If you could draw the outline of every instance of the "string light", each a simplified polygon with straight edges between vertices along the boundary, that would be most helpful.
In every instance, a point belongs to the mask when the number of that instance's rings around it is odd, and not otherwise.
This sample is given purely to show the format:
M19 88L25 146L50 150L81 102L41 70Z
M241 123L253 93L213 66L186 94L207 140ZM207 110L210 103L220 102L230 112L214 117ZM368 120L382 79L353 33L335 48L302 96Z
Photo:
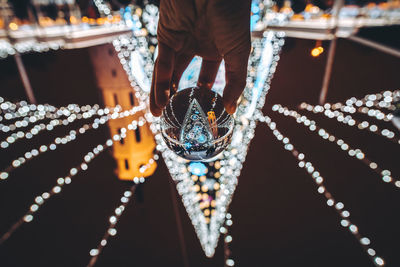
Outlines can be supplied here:
M214 202L215 212L209 219L200 207L203 197L199 199L192 180L188 171L188 167L190 163L179 158L172 152L168 150L159 133L159 118L153 118L150 112L145 114L145 118L151 125L151 129L156 136L157 148L161 152L172 177L177 184L177 189L182 198L183 203L191 219L203 249L208 257L212 257L220 234L218 230L224 221L226 212L237 183L237 179L242 168L250 141L254 137L255 121L252 114L263 107L270 82L275 71L279 57L279 53L284 42L283 38L285 34L281 32L265 32L262 39L256 39L252 41L253 50L249 59L248 82L236 114L236 126L233 136L233 142L227 150L216 159L220 161L221 167L218 173L219 185L219 194ZM133 88L136 92L135 96L141 101L147 101L150 87L147 81L151 81L152 72L154 67L152 56L149 50L149 44L146 38L142 35L144 29L142 24L138 23L142 28L133 30L134 34L133 38L122 36L112 42L123 67L127 74ZM140 58L139 64L130 64L135 56ZM266 6L261 1L259 4L260 10L264 10ZM99 7L101 14L105 7ZM99 5L105 2L99 0ZM204 182L208 182L205 175ZM280 20L287 19L283 16ZM204 198L209 194L205 193ZM145 75L137 75L139 73Z
M317 40L315 46L311 51L312 52L310 52L313 57L317 57L321 55L324 51L324 47L323 49L321 40Z
M11 165L10 165L1 172L0 173L0 181L8 179L10 172L21 166L27 162L40 155L50 150L54 150L61 145L64 145L76 139L77 136L85 133L89 130L99 128L100 125L104 125L108 120L121 118L133 115L137 112L142 110L146 107L142 106L135 106L130 110L119 113L115 112L99 118L96 118L92 124L85 124L80 128L75 130L71 130L68 134L62 137L56 137L52 142L47 145L42 145L38 148L33 149L30 151L25 152L23 156L18 157L17 159L13 160ZM131 125L135 125L143 126L145 119L140 117L139 122L134 121Z
M223 234L224 238L224 257L225 267L230 267L235 265L235 263L232 257L232 253L230 247L230 245L232 241L232 237L229 233L229 228L233 225L232 216L230 213L227 213L225 217L226 218L224 227L221 227L220 232Z
M382 258L376 255L376 251L371 246L371 242L369 238L361 235L359 232L359 227L350 221L350 212L344 208L344 203L336 201L332 194L328 191L323 178L320 173L313 165L313 164L305 159L305 154L297 150L290 142L289 138L284 136L276 127L276 123L272 121L270 117L259 114L257 115L259 122L265 122L277 140L283 143L285 150L290 151L293 156L297 159L299 168L305 169L309 176L310 176L317 186L317 192L321 195L325 197L327 205L335 210L341 218L340 225L349 231L358 241L364 250L376 266L384 266L385 262Z
M397 144L400 144L400 138L396 137L394 132L386 128L380 130L378 126L374 124L370 124L368 121L364 121L360 122L355 119L350 115L345 115L344 113L337 111L338 110L333 111L329 109L330 104L325 104L324 107L319 105L315 106L306 103L302 103L299 107L300 109L314 112L315 113L320 113L329 118L337 118L338 122L345 124L349 126L357 126L358 129L363 130L367 130L377 135L382 136ZM352 108L345 109L350 113L354 111Z
M316 121L310 120L305 116L300 114L295 111L287 109L287 108L280 105L274 105L272 109L274 111L276 111L285 116L289 116L296 119L297 123L305 125L309 130L318 134L323 139L336 144L338 146L344 151L347 151L348 156L358 159L375 172L380 175L383 182L393 184L395 187L400 188L400 181L393 178L390 170L385 169L381 169L376 162L370 160L361 149L355 149L349 146L343 139L339 139L322 128L317 126Z
M364 106L369 107L385 108L391 110L395 110L395 108L392 104L395 100L400 98L400 90L397 90L393 91L383 91L379 93L375 94L369 94L365 96L361 99L358 99L354 97L350 98L345 101L345 105L349 106L353 106L354 105L358 107ZM336 104L340 106L344 105L341 103Z
M75 167L71 168L67 176L58 178L56 184L50 191L46 191L34 198L34 202L30 206L29 210L15 223L12 226L0 239L0 245L6 241L19 227L25 223L29 223L34 219L34 215L46 201L48 201L51 197L60 193L65 185L67 185L71 183L74 176L81 172L83 172L87 170L91 161L101 153L114 144L114 142L117 142L126 137L126 133L127 129L132 131L137 125L141 126L144 124L138 123L135 119L126 127L121 128L121 134L116 134L112 136L112 139L108 139L104 144L100 144L96 146L83 157L83 161Z
M37 135L44 130L51 131L56 127L62 125L66 126L71 123L78 119L88 119L97 114L97 107L81 114L79 113L61 112L55 115L49 116L47 117L52 119L48 124L44 124L36 125L28 131L24 132L25 131L19 131L8 136L5 140L0 143L0 148L6 149L12 144L16 142L17 140L25 138L29 139L33 138L33 136ZM32 122L36 122L39 120L31 120L31 116L28 120L22 120L22 122L26 122L25 126ZM56 119L62 116L69 116L65 119ZM17 127L19 126L18 122L14 123ZM22 128L24 124L20 123ZM41 118L44 119L44 116Z
M225 221L225 216L238 180L247 152L249 143L254 136L256 122L252 114L263 107L266 95L269 89L269 85L276 68L280 50L284 43L282 39L284 34L269 32L265 38L253 40L252 44L253 49L249 59L249 73L247 85L235 116L235 126L231 143L226 150L216 158L213 164L219 163L217 190L215 190L214 209L212 214L210 209L202 207L206 200L212 196L206 191L213 187L208 184L212 181L215 185L215 180L208 172L194 181L189 170L191 162L181 159L166 147L159 132L160 127L158 118L151 118L147 121L152 123L150 127L154 134L157 142L157 149L161 152L172 177L177 184L177 190L182 197L182 201L191 220L206 256L213 257L220 233L219 230ZM206 169L212 170L208 162ZM205 186L207 186L207 190L200 192ZM207 216L209 211L211 216Z
M127 206L130 202L135 192L137 185L137 183L129 188L130 190L125 191L120 199L120 204L114 211L113 215L109 217L109 225L97 247L90 250L89 254L91 258L87 267L93 267L97 261L97 260L103 249L107 244L110 236L115 236L117 233L116 226L119 220ZM155 154L144 167L141 168L141 173L145 172L149 168L154 164L155 160L158 160L159 158L157 154ZM135 177L139 182L138 183L142 183L146 180L144 177Z

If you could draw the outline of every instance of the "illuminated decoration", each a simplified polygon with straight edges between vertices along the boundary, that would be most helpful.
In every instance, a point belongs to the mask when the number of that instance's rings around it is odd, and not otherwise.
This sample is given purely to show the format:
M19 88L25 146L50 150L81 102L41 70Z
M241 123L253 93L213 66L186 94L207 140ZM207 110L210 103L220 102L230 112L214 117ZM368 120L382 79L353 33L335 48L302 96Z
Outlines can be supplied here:
M138 183L143 183L146 179L143 177L135 177L134 181L140 181L130 187L130 190L125 191L120 199L120 204L115 210L113 215L109 217L109 227L105 232L98 246L90 250L89 254L91 257L90 261L87 267L91 267L94 266L97 260L103 249L107 244L110 236L116 236L117 232L116 226L125 209L132 199L136 189ZM142 169L143 174L149 167L155 164L155 160L160 159L156 153Z
M180 91L172 96L162 114L161 121L161 132L165 142L171 150L181 157L190 160L198 160L200 161L209 160L223 151L231 140L233 127L233 118L225 110L222 101L222 97L218 94L209 90L205 90L204 88L192 87Z
M206 175L198 176L187 171L191 163L177 157L166 145L160 133L160 119L154 117L154 122L151 128L156 135L157 147L161 152L173 179L177 184L177 189L182 198L183 203L194 226L196 232L206 256L213 257L220 233L219 229L224 222L227 210L237 183L237 178L240 174L241 169L246 156L249 143L254 136L256 122L253 115L255 111L259 110L263 107L266 95L269 89L269 84L275 71L281 47L284 43L283 39L284 33L279 33L268 32L263 39L255 39L252 43L253 49L249 59L249 73L247 85L236 113L232 141L224 152L213 162L204 163L208 171ZM187 77L185 72L182 77L183 82ZM221 84L217 77L216 84Z
M128 113L124 112L119 113L115 112L107 115L100 118L96 118L92 124L86 124L78 129L69 131L69 133L62 137L56 137L50 144L46 145L41 145L37 150L36 148L26 152L23 155L12 161L12 164L0 172L0 181L8 179L10 172L21 166L32 159L50 150L55 150L58 146L66 144L76 139L79 134L83 134L92 129L97 129L100 125L104 125L108 120L113 119L122 118L126 116L130 116L134 114L138 111L145 109L143 106L139 107L139 106L131 109ZM136 122L132 122L129 126L129 128L137 127L137 125L142 126L144 123L142 118L140 123Z
M345 104L340 103L334 104L332 104L333 107L337 107L336 106L340 108L345 105L348 106L354 106L358 107L365 106L369 108L371 107L384 108L391 110L395 110L395 106L392 103L395 101L400 99L400 90L396 90L394 91L385 91L375 94L369 94L362 98L363 99L358 99L355 97L353 97L345 101Z
M315 47L311 50L311 54L313 57L317 57L321 55L324 51L324 48L322 47L322 43L319 39L316 43Z
M182 198L183 203L192 222L203 249L208 257L212 257L220 235L219 228L223 224L227 210L237 183L237 178L240 174L241 168L246 156L249 143L253 137L256 124L253 114L263 107L270 82L275 71L279 57L279 53L284 42L284 32L265 32L263 38L252 40L253 49L249 59L247 84L242 97L235 116L235 126L233 132L232 142L216 161L205 163L208 170L207 174L196 178L188 170L190 162L176 156L172 151L168 149L160 133L160 119L152 117L150 113L145 114L146 120L151 123L151 128L156 137L157 149L161 152L172 177L177 184L177 189ZM147 35L147 39L142 35L143 31L134 28L134 38L120 36L113 44L123 67L127 73L132 86L137 94L139 101L147 101L149 87L140 88L140 84L146 84L140 78L143 72L150 79L154 68L150 42ZM189 66L182 76L179 88L195 86L195 80L201 68L193 68ZM222 63L212 90L221 94L224 87L223 63ZM142 57L142 65L131 65L133 51ZM262 15L270 6L259 3L260 11ZM199 58L195 59L191 62L200 65ZM254 20L256 24L261 20L261 16ZM284 20L287 16L281 16L276 20ZM208 205L214 205L211 210L204 207ZM214 166L218 166L218 171L214 172ZM213 187L209 187L213 181Z
M224 243L224 262L225 262L224 266L226 267L230 267L235 265L235 262L232 257L232 253L230 249L230 245L232 241L232 237L229 233L229 228L233 225L232 216L229 212L228 214L227 212L226 217L225 225L220 228L220 231L222 235L223 233Z
M338 122L345 124L349 126L357 126L358 129L363 130L368 130L373 133L384 137L388 139L396 144L400 144L400 139L396 136L394 132L390 130L385 128L381 130L379 128L377 125L369 123L368 121L364 121L360 122L356 120L351 116L338 111L337 110L333 111L330 109L331 105L329 104L325 104L324 107L320 106L314 106L306 103L302 103L299 108L304 109L308 111L312 111L314 113L321 113L325 116L329 118L337 118ZM387 122L388 121L392 120L393 115L389 116L383 115L385 113L378 113L375 111L369 113L371 117L377 114L380 116L377 118L381 120L386 118ZM353 107L346 106L342 109L350 113L354 113L356 109ZM360 110L369 109L364 107Z
M97 114L97 106L82 114L71 113L66 110L58 112L55 114L47 114L43 112L39 115L35 115L28 117L26 117L22 120L16 121L13 125L17 128L26 126L30 123L34 123L46 119L52 119L49 123L45 124L43 123L36 125L28 131L18 131L17 133L13 133L7 137L0 144L0 148L6 148L18 140L25 138L30 139L34 136L45 130L50 131L56 127L62 125L66 126L71 123L78 119L88 119ZM11 126L2 126L6 129L10 129L15 128ZM67 119L57 119L62 116L67 116Z
M55 186L50 190L42 193L37 196L24 216L23 216L16 222L12 225L8 231L1 236L0 241L0 245L4 243L15 231L25 223L31 222L34 218L34 214L37 213L41 206L53 196L59 194L62 190L64 186L70 184L74 176L81 172L83 172L87 170L91 161L100 154L113 145L126 137L126 130L132 130L135 122L137 123L137 121L132 121L124 130L121 134L116 134L112 136L112 139L108 139L104 144L100 144L96 146L83 157L82 163L70 169L69 174L64 177L60 177L58 178ZM136 177L131 179L133 182L138 183L144 182L144 177Z
M315 183L317 186L317 192L321 195L325 197L327 205L333 208L340 217L341 218L340 225L345 228L354 236L376 266L385 266L385 261L381 257L377 256L376 252L371 246L371 242L369 238L361 235L358 226L351 222L350 217L350 212L344 208L344 204L336 200L333 196L327 189L326 185L324 184L324 180L319 171L315 168L311 162L305 159L305 154L297 150L290 141L289 138L285 137L276 127L276 123L272 121L270 117L259 114L257 116L260 122L265 122L277 140L283 143L284 149L290 152L295 157L298 162L298 167L304 169Z
M393 184L395 187L400 188L400 180L395 179L390 175L392 175L390 170L380 168L377 163L369 159L362 150L357 148L355 149L351 147L342 139L340 139L329 133L325 129L318 127L315 121L309 119L305 116L300 114L295 111L287 109L287 108L280 105L273 105L273 111L276 111L281 114L295 118L297 123L305 125L309 130L318 134L323 139L336 144L338 146L344 151L347 151L348 156L353 157L359 160L379 175L380 175L383 182Z

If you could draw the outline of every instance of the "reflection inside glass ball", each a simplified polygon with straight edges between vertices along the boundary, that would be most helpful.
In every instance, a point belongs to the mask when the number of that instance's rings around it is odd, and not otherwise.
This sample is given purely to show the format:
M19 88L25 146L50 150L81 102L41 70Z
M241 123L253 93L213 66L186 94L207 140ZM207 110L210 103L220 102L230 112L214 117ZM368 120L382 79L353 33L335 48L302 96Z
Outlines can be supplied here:
M195 87L191 87L178 92L171 97L161 116L161 128L162 136L168 147L178 155L189 160L204 161L212 159L226 148L231 140L234 123L233 117L226 112L223 105L221 96L213 91L207 89Z

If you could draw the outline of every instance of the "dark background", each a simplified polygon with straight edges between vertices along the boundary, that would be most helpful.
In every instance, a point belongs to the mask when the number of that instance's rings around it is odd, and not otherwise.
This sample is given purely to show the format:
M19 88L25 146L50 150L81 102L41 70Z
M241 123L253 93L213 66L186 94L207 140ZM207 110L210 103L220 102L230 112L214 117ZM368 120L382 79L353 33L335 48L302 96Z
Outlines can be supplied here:
M249 150L230 209L234 223L231 228L233 257L237 266L336 266L373 266L367 255L349 231L340 226L340 220L334 209L327 206L323 197L317 193L315 184L304 170L297 168L297 163L290 153L284 150L264 124L259 124ZM400 230L400 189L380 181L380 177L356 159L350 158L335 145L324 141L291 119L271 112L271 105L278 103L294 108L303 101L317 104L327 52L315 59L309 55L315 41L287 38L263 111L272 117L283 134L288 136L297 149L304 152L325 179L326 185L337 201L342 201L351 214L350 218L359 228L360 234L371 238L371 245L389 266L400 266L399 246ZM110 153L104 153L89 165L88 171L75 177L70 185L65 186L62 192L42 206L32 222L24 225L0 247L0 267L39 266L86 266L90 259L89 250L96 247L108 225L108 219L118 204L120 196L131 184L117 180L113 172L115 164ZM183 266L180 252L176 225L168 182L169 172L161 159L157 171L140 189L144 199L134 198L117 225L118 235L110 238L96 266ZM108 130L104 127L78 137L77 141L46 153L13 172L7 181L0 183L0 234L4 232L26 212L36 195L52 188L58 177L65 176L70 168L80 163L87 152L108 137ZM70 103L87 104L100 103L101 99L92 70L87 49L23 55L29 76L39 102L60 106ZM343 101L352 96L361 97L368 93L375 93L385 90L396 90L400 84L399 59L346 40L339 40L327 102ZM305 113L336 136L345 138L351 146L362 149L368 157L393 172L395 178L400 176L399 148L384 138L343 125L319 115ZM214 258L205 257L183 205L179 202L190 266L223 267L223 252L221 239ZM13 57L0 61L0 95L15 102L25 97ZM37 136L29 142L19 141L10 148L0 151L0 163L2 168L26 150L48 142L51 136L65 135L67 127L58 127L55 131ZM360 35L400 49L400 27L365 29ZM67 128L76 128L85 122L79 121Z

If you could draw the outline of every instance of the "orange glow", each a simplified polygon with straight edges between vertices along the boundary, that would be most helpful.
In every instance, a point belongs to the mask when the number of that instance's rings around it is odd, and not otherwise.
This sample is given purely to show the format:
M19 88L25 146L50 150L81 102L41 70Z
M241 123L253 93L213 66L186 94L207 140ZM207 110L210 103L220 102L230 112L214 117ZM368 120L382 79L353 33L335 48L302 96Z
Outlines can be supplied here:
M83 23L88 23L89 21L88 17L84 16L83 16L81 20L82 20Z
M324 52L324 47L323 49L321 40L317 40L315 46L311 51L311 55L314 57L318 57L319 56Z
M13 22L9 24L9 28L12 30L18 30L18 25L15 23Z
M77 24L78 22L77 18L75 16L71 16L70 19L69 18L71 24Z
M317 57L321 54L319 49L318 48L314 48L311 50L311 54L313 57Z

